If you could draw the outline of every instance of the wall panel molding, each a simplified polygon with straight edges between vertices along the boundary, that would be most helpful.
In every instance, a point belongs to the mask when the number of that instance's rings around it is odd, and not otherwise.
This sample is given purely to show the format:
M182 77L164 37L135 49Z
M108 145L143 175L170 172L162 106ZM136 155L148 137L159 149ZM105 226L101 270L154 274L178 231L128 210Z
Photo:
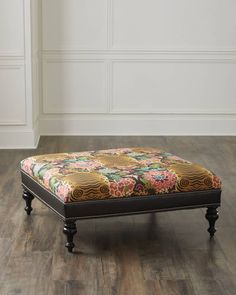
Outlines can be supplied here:
M2 102L1 106L4 113L9 111L8 116L10 117L15 114L22 119L6 119L2 120L2 115L0 121L0 126L21 126L26 125L26 101L25 97L26 93L25 86L25 69L24 65L18 64L0 64L0 73L4 71L20 71L17 76L13 77L11 81L7 80L5 82L2 86L0 92L5 91L0 94L2 98ZM4 94L8 94L8 101L4 101ZM22 114L16 114L20 110ZM16 101L16 97L18 97L18 101ZM9 87L6 87L7 83ZM11 105L7 105L8 102ZM14 84L14 87L11 86Z
M177 60L150 60L140 59L136 60L125 59L112 61L111 74L110 109L110 113L117 114L216 114L236 114L236 89L234 76L236 76L236 60ZM115 108L114 71L114 65L123 66L123 70L116 75L116 79L123 81L115 89L121 93L116 96L116 106ZM118 107L122 100L124 107ZM139 97L140 92L144 95ZM172 92L169 88L173 88ZM214 102L217 101L217 106ZM142 89L142 82L144 86ZM185 100L182 99L186 96Z
M24 54L23 52L11 51L7 51L3 52L4 51L0 52L0 63L2 59L3 60L24 60L25 56L24 58Z
M0 27L0 37L1 41L0 46L0 56L24 56L25 52L24 40L25 36L24 27L25 16L26 0L12 0L10 3L9 0L2 0L0 4L0 17L2 21L3 21L5 25Z
M32 14L32 6L42 0L2 0L0 6L0 18L4 25L0 29L0 35L1 39L0 46L0 98L1 102L0 119L0 149L17 148L36 148L39 136L39 120L33 121L33 95L32 72L33 62L36 53L32 47L32 38L33 34L32 27L33 18Z
M105 61L101 60L70 59L48 59L44 60L43 67L43 114L58 113L62 114L69 113L76 113L78 114L91 112L92 113L107 113L108 103L107 67ZM67 72L66 76L59 69L53 74L49 75L50 65L53 65L57 67L64 64L64 68ZM57 91L56 87L52 87L52 84L50 86L50 82L58 87L64 83L64 89L62 89L63 97ZM90 79L98 81L94 84L90 85ZM69 65L73 67L70 70L74 72L70 75L69 70ZM79 103L75 105L76 95ZM79 64L84 68L80 70ZM62 111L60 103L64 106ZM71 91L70 87L73 87L74 91ZM95 91L93 95L92 94L93 89ZM56 99L58 100L58 104L56 104ZM74 74L76 70L78 74ZM51 71L53 71L52 66L51 67ZM70 91L66 93L67 90Z
M108 34L109 4L108 0L88 0L84 1L78 0L42 0L42 45L42 49L64 49L69 50L94 48L92 49L106 48L107 44ZM56 29L57 34L54 33ZM71 32L75 29L73 33Z
M208 51L235 50L236 46L235 31L236 22L234 16L234 12L236 8L236 3L231 3L231 7L223 5L221 0L209 0L206 4L205 0L201 0L196 3L189 2L188 0L172 1L158 0L160 1L150 0L137 1L135 0L122 0L118 1L110 0L111 12L110 20L111 34L111 48L116 49L135 49L172 50L187 50ZM219 25L219 19L224 19L225 21Z
M234 64L236 69L236 56L227 57L223 56L215 58L215 56L208 58L200 56L190 58L187 56L183 58L170 57L166 59L158 58L153 59L153 57L148 54L144 56L144 55L138 57L133 55L123 56L125 55L112 56L114 59L110 59L105 56L99 55L95 53L91 53L90 57L85 53L87 59L81 59L81 54L68 53L52 55L50 54L44 56L44 96L43 113L55 113L52 111L47 111L46 102L49 98L47 92L48 84L47 70L45 71L47 64L54 63L104 63L105 69L105 79L106 94L107 108L102 111L95 111L88 108L81 111L72 110L59 113L75 113L79 114L88 113L88 114L95 113L127 114L177 114L236 114L236 109L221 107L212 111L203 108L194 111L193 109L184 109L177 111L170 108L167 108L161 111L156 110L152 108L151 109L142 111L138 110L128 110L124 109L120 110L115 110L113 104L114 100L113 95L113 85L114 83L113 78L114 64L120 63L127 64L137 63L142 65L147 63L154 64L158 63L161 64L184 64L188 63L190 66L195 64L210 65L229 65L230 68Z
M228 14L228 18L223 17L224 23L220 25L216 20L216 16L227 13L225 5L219 9L220 1L211 0L207 3L203 0L194 4L195 10L186 11L179 9L176 14L171 5L183 5L190 9L188 0L181 0L180 3L150 0L137 1L133 0L104 0L101 5L103 16L107 20L98 23L103 25L105 39L98 43L90 41L84 46L77 42L79 39L64 38L63 34L69 33L55 27L51 34L60 34L62 42L51 42L47 31L43 30L42 37L44 44L40 53L42 60L43 68L42 75L43 83L42 87L43 97L41 101L40 128L42 134L49 135L149 135L236 135L236 108L233 104L235 89L232 79L236 74L236 41L230 42L229 35L235 33L231 30L236 24L233 16L234 3ZM53 65L67 63L71 65L66 70L59 66L58 71L61 75L70 76L69 81L75 81L72 66L79 64L84 61L92 64L99 62L104 64L104 98L102 111L91 105L81 110L79 106L79 100L83 98L83 93L75 90L74 97L78 97L78 104L74 98L64 108L52 109L56 101L56 89L52 87L54 70L49 74L49 68ZM195 105L196 96L192 95L193 103L186 106L187 98L194 91L202 95L203 91L197 90L196 84L186 86L185 98L181 99L182 90L176 91L172 98L168 94L169 106L164 102L160 108L152 98L143 96L147 102L154 102L148 107L142 107L140 89L144 93L152 76L145 67L147 63L155 65L152 70L154 74L158 73L156 84L161 77L158 67L162 67L164 76L169 72L165 69L173 67L172 71L187 79L188 75L184 68L187 63L192 76L198 81L200 90L204 85L206 92L206 101L200 96L201 105ZM178 37L181 42L157 42L156 35L152 33L156 27L154 17L150 36L146 38L145 33L150 23L146 26L153 14L160 11L152 8L161 4L170 6L164 11L169 15L173 14L173 27L157 27L157 31L168 35L171 31L182 32ZM78 2L62 0L43 0L45 7L41 10L43 23L58 21L58 15L52 14L51 18L44 20L49 16L45 8L56 2L59 8L68 3L66 7L70 11L72 6L79 8ZM199 10L203 20L208 20L203 31L204 24L198 22L198 26L194 27L194 21L191 17L194 12ZM202 69L217 80L215 85L209 77L204 78L194 72L197 65L201 65ZM142 13L136 26L140 29L137 35L131 33L130 38L125 39L136 27L131 23L138 13ZM132 80L133 75L142 70L146 71L146 81L145 76L139 81ZM168 88L175 86L173 76L170 75ZM124 68L117 73L114 67L118 64L123 64ZM70 36L77 34L76 25L70 29ZM91 87L97 82L94 74L90 79ZM70 21L62 9L62 18L64 22ZM165 89L160 85L160 97L165 96ZM182 107L178 107L174 99L182 100ZM137 71L129 70L132 64L137 64ZM69 89L66 85L64 99L68 96ZM127 104L130 96L133 101L132 107ZM185 18L175 18L182 11ZM188 30L188 23L193 25L194 30ZM209 101L214 103L215 94L215 104L211 109ZM186 35L191 42L184 43ZM153 81L153 91L158 92ZM210 38L206 38L209 32L213 32ZM117 81L121 81L125 77L122 86ZM148 11L141 9L144 4ZM117 18L117 10L122 17ZM87 26L85 21L83 26L85 31ZM48 95L51 88L53 96ZM117 32L123 33L117 38ZM152 38L155 42L153 44L149 42ZM88 5L84 12L88 12ZM59 89L63 89L59 82ZM227 30L228 36L223 33ZM127 94L125 99L122 93ZM61 95L58 101L63 100ZM205 9L199 9L204 5ZM145 17L151 13L151 17ZM175 65L178 70L173 69ZM91 6L91 11L95 8Z
M107 0L107 49L111 49L112 48L113 38L113 28L112 23L113 25L112 14L112 2L111 0Z
M104 56L108 58L115 56L129 56L136 55L155 57L160 58L164 57L172 59L173 58L178 58L182 59L186 58L201 59L206 59L225 60L229 59L230 60L236 60L236 48L227 50L223 50L203 49L200 50L196 48L191 50L175 49L164 49L160 50L146 49L96 49L89 48L91 49L72 49L70 50L66 49L42 50L42 54L45 59L48 56L82 56L86 55L90 56L95 55Z

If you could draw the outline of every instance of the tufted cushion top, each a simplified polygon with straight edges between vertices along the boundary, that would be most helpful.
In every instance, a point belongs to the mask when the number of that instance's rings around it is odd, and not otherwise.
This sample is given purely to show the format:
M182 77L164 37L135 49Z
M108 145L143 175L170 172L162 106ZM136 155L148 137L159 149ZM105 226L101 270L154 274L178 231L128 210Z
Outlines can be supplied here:
M206 190L217 189L221 188L221 181L214 173L199 165L188 161L167 152L154 148L124 148L94 151L52 154L35 156L26 159L21 162L21 169L48 190L65 202L72 202L88 200L101 199L117 198L137 196L143 197L153 195L164 197L168 193L200 191Z

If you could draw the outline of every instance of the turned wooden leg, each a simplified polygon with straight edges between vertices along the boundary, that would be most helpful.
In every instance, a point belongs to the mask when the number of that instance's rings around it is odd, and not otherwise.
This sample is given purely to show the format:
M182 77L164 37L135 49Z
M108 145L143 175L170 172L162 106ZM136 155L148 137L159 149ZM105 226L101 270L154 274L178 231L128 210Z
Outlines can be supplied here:
M65 222L63 231L64 233L67 237L67 241L65 245L65 247L67 247L69 252L72 252L73 249L75 245L74 246L73 240L73 236L77 233L76 224L75 222Z
M209 232L210 234L211 239L214 235L216 231L215 224L216 221L219 217L217 207L208 207L207 211L205 216L209 223L208 233Z
M33 210L31 205L32 201L34 198L34 196L26 190L25 191L24 189L23 194L22 196L26 203L26 207L24 208L28 215L30 215L31 211Z

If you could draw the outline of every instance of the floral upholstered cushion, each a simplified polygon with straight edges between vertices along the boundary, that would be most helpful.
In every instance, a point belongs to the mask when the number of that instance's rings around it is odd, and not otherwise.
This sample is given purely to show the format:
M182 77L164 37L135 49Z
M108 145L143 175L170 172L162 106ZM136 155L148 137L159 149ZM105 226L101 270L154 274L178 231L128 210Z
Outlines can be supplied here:
M35 180L53 193L65 202L70 202L99 199L105 199L138 196L143 197L151 195L156 195L163 196L168 193L199 191L206 190L217 189L221 187L221 182L219 178L210 171L203 167L158 149L136 147L84 152L51 154L35 156L26 159L21 162L21 169L28 174Z

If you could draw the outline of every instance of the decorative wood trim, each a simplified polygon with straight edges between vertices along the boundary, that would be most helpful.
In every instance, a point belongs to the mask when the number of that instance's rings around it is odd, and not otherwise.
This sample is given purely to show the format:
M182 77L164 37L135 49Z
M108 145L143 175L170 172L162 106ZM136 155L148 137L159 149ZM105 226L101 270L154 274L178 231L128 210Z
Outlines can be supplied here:
M12 70L16 69L20 69L24 68L24 65L20 64L0 64L0 69L10 69Z
M80 57L85 55L90 57L93 56L100 56L99 58L103 57L103 59L120 58L132 59L132 55L136 60L138 55L143 59L149 59L180 60L214 60L212 61L218 60L227 61L236 60L236 49L227 51L219 50L199 50L195 49L191 50L165 49L167 50L139 49L105 49L107 48L101 49L68 49L64 49L46 50L42 50L42 54L43 58L47 58L48 56L53 57L53 56L63 58L63 56L74 56L76 59L76 56Z
M24 57L24 52L12 51L0 51L0 60L24 60L25 56Z
M107 48L108 50L112 48L112 28L113 30L112 22L113 24L112 19L112 2L111 0L107 0Z
M110 113L111 111L111 101L110 99L112 91L112 74L111 61L107 61L107 113Z

